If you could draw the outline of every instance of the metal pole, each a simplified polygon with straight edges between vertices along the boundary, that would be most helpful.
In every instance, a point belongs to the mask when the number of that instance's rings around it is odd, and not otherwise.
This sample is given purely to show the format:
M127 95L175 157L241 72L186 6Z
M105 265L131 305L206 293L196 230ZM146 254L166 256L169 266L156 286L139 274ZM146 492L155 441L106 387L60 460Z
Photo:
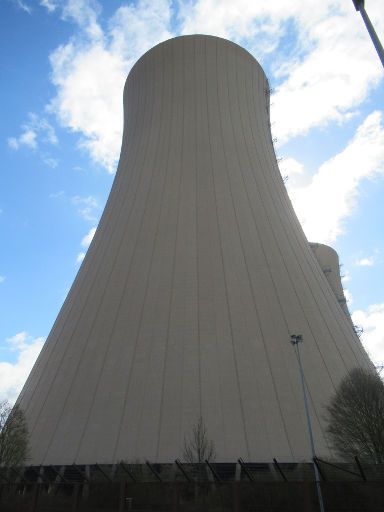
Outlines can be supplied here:
M305 381L303 369L301 361L299 347L299 343L303 341L302 335L291 335L291 343L295 346L298 361L301 380L304 402L305 411L306 417L309 436L312 457L313 462L315 458L315 447L310 416L307 397ZM320 512L325 512L323 499L320 481L320 476L319 471L316 464L314 462L314 467L316 486L320 510Z
M384 50L382 45L369 18L367 13L366 13L364 4L364 0L353 0L354 5L357 11L360 12L363 20L370 36L379 57L384 68Z

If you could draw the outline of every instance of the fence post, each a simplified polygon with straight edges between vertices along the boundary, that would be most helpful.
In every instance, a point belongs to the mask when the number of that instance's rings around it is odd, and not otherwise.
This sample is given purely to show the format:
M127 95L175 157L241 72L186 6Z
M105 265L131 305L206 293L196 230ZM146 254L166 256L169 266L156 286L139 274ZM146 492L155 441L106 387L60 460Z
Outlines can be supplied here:
M34 491L33 495L31 512L36 512L37 510L39 498L40 490L40 485L39 483L35 483L34 486Z
M72 512L76 512L78 509L78 507L80 499L80 484L78 483L74 483L72 489Z
M317 512L318 510L316 495L317 495L316 490L316 485L314 481L302 481L299 488L301 492L303 510L310 512ZM292 483L289 485L293 485Z
M179 508L179 485L177 481L174 481L173 484L173 512L178 512Z
M233 498L233 512L241 512L240 501L239 497L240 497L239 493L239 489L240 481L234 481L232 482Z
M126 481L122 481L121 483L120 481L119 499L119 503L118 512L123 512L125 508L125 497L126 485Z

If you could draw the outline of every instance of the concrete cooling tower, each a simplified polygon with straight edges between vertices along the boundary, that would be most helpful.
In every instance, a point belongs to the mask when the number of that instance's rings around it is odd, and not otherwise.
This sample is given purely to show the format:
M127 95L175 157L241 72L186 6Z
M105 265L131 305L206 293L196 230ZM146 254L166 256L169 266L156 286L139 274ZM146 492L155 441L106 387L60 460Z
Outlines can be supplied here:
M289 336L300 333L304 340L300 347L307 384L317 455L332 456L325 434L324 406L347 370L371 365L336 294L338 284L330 283L300 227L279 172L270 133L268 81L261 67L247 51L227 40L202 35L180 37L161 43L141 57L128 76L124 92L124 133L117 175L94 239L45 345L18 399L29 424L32 464L83 464L133 461L171 462L183 455L183 443L201 416L209 438L214 442L217 462L246 461L299 461L311 459L297 358Z
M340 305L350 322L353 323L347 306L347 301L345 297L340 274L339 258L335 250L330 247L323 244L313 243L309 243L332 289Z

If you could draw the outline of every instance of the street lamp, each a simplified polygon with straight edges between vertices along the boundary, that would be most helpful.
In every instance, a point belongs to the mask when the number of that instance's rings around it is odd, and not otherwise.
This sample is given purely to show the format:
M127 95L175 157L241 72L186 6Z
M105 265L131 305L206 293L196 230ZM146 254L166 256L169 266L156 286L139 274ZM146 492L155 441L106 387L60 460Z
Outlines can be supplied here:
M364 0L352 0L354 4L356 11L360 12L369 34L379 57L384 68L384 50L382 45L367 14L365 10Z
M310 416L308 404L306 388L304 374L300 356L299 343L304 341L302 335L291 335L291 342L295 348L299 367L300 374L303 393L305 411L309 436L313 462L314 462L314 466L316 485L319 504L320 512L324 512L324 506L322 493L321 488L320 480L320 476L318 468L315 462L315 447Z

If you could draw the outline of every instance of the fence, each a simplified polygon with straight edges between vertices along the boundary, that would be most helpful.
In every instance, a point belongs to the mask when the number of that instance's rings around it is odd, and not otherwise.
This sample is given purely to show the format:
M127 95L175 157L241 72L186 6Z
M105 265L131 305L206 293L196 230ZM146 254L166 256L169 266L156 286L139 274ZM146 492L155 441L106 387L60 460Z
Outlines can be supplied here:
M5 512L62 512L67 511L90 512L156 511L161 512L292 512L316 512L318 508L314 478L313 464L255 463L246 463L240 459L238 463L218 464L211 463L199 464L183 464L176 460L174 464L138 464L54 466L0 469L0 511ZM384 465L361 465L358 460L351 464L336 464L316 459L322 479L322 487L326 512L376 512L384 510Z

